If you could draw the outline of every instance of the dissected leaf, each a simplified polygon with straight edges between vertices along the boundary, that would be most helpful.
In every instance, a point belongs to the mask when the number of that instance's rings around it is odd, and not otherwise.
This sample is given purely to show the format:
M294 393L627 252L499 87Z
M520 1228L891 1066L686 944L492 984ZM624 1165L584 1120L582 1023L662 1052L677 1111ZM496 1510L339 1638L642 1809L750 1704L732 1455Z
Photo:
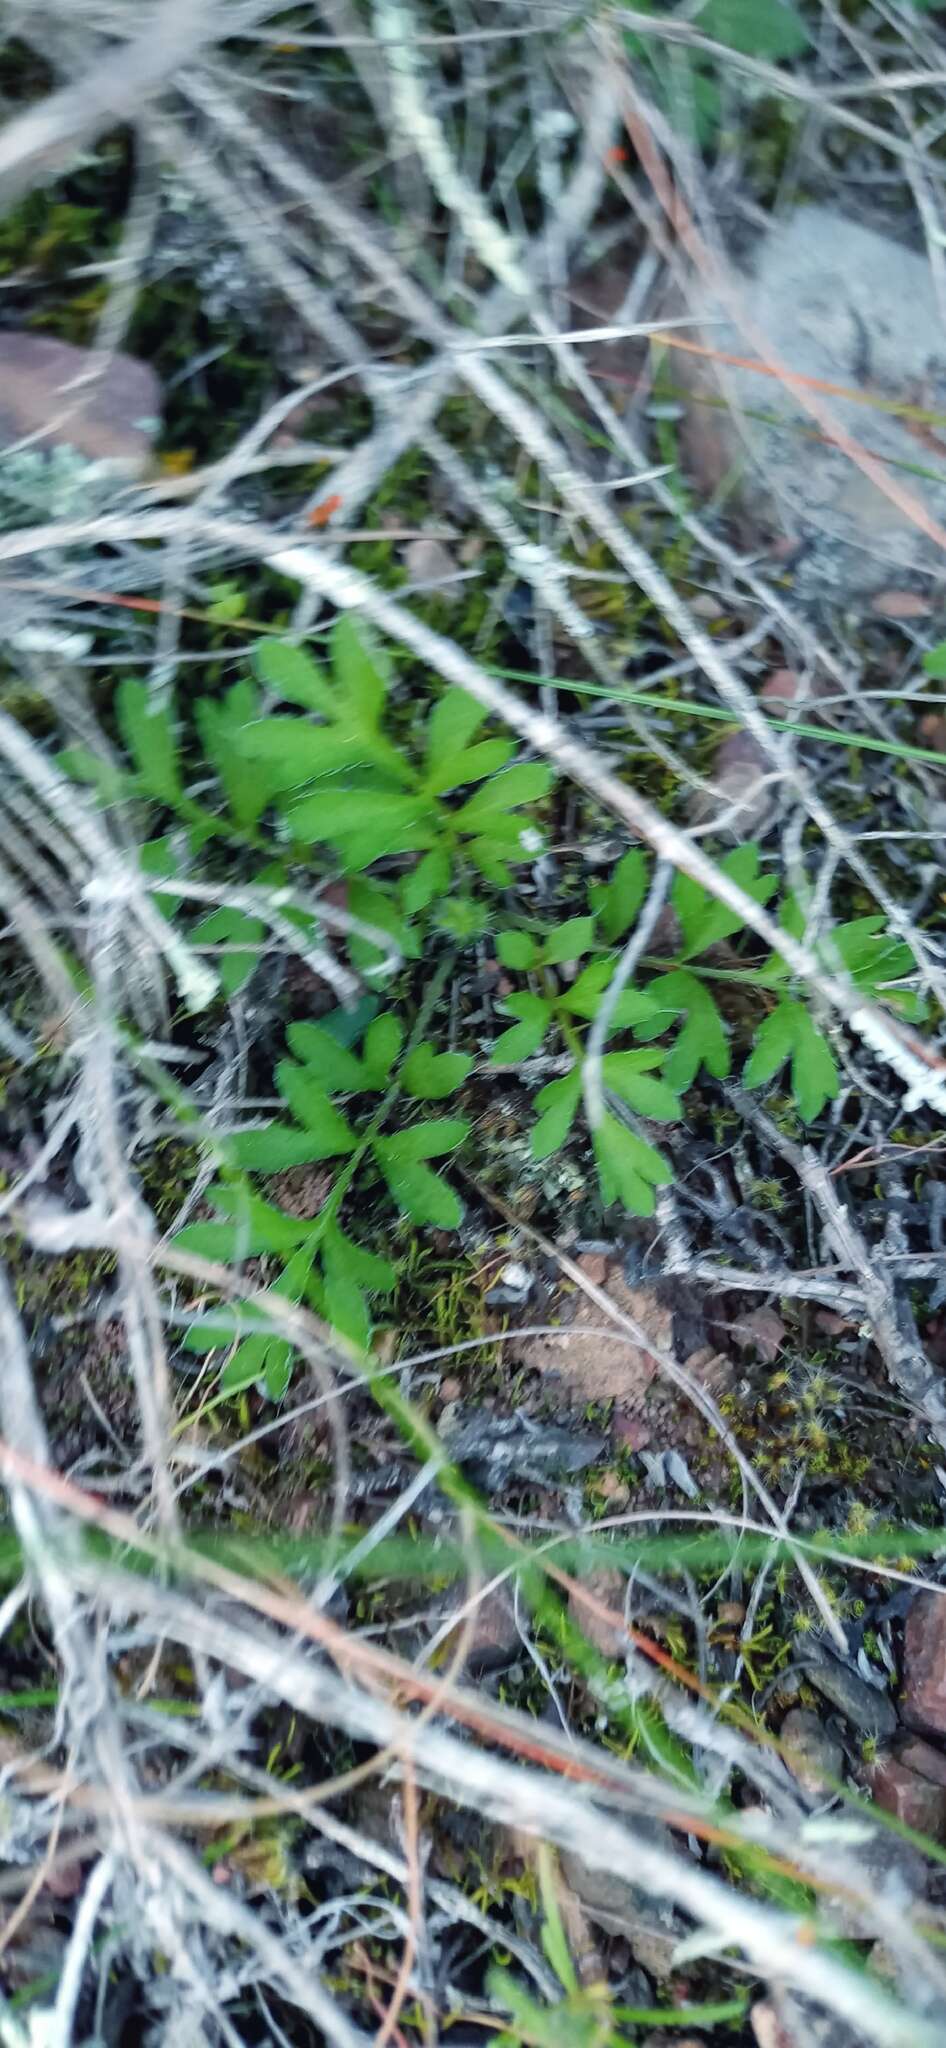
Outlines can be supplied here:
M512 883L512 878L506 858L498 853L495 846L486 838L473 840L468 847L469 855L480 872L488 882L501 889L509 888Z
M613 944L628 933L644 900L647 888L648 864L645 854L637 849L630 849L620 860L609 883L598 887L591 893L602 934L608 943Z
M334 718L338 712L338 702L326 675L304 650L288 643L268 638L257 643L253 652L254 666L262 682L283 699Z
M401 1077L407 1093L416 1099L437 1100L442 1099L454 1092L467 1076L473 1064L472 1055L456 1052L437 1052L431 1044L423 1043L415 1047L405 1060Z
M424 786L433 794L445 794L456 788L482 780L499 772L506 764L515 750L515 742L497 738L479 742L474 746L445 757L427 776Z
M496 939L497 957L503 966L518 971L527 971L533 967L537 958L537 945L531 935L525 932L514 930L498 932Z
M328 841L337 844L352 867L366 866L386 854L408 850L425 844L430 835L431 821L428 805L420 796L371 787L341 788L332 783L291 806L285 815L294 838L313 843Z
M336 622L331 633L331 649L334 677L362 727L371 730L377 725L390 681L389 664L380 644L364 621L345 613Z
M702 33L740 53L775 60L786 59L800 55L808 48L811 38L802 14L787 0L705 0L694 21L694 25Z
M267 1126L229 1134L228 1149L236 1164L246 1169L264 1173L275 1173L291 1166L318 1161L326 1156L313 1132L274 1120Z
M334 1222L328 1226L323 1239L323 1259L326 1265L332 1263L356 1285L371 1292L387 1294L393 1291L397 1283L397 1272L389 1261L355 1243L342 1233Z
M301 717L278 715L258 718L244 725L236 743L242 758L245 772L263 771L264 783L273 792L291 790L318 777L334 776L346 770L365 766L373 761L371 751L361 734L341 725L315 724Z
M220 1375L219 1390L223 1395L235 1395L255 1383L262 1377L271 1339L263 1334L254 1334L239 1344Z
M448 848L444 845L436 845L423 855L411 874L405 877L401 890L401 899L405 913L411 917L426 909L435 898L445 893L449 886L451 877L451 860Z
M401 916L398 901L390 886L361 875L353 875L347 883L347 907L352 917L365 925L372 926L389 937L402 959L417 959L422 951L421 935ZM375 987L379 985L378 968L384 956L372 941L353 931L347 941L349 955L353 965L374 982ZM388 968L388 975L397 970Z
M465 831L478 831L500 814L509 812L521 805L537 801L546 796L554 781L554 772L543 763L520 763L495 776L454 814L454 825Z
M791 1056L791 1086L800 1115L806 1123L819 1115L826 1101L835 1097L840 1085L838 1070L830 1045L814 1023L806 1004L786 997L764 1022L757 1033L756 1046L744 1070L744 1085L754 1087L770 1081Z
M130 788L130 781L123 770L84 746L78 745L60 750L54 757L57 766L72 779L94 788L103 803L117 802Z
M495 1042L489 1056L492 1064L516 1064L532 1056L541 1046L552 1018L552 1003L526 991L505 998L503 1008L521 1021L502 1033Z
M397 1205L413 1222L448 1229L457 1228L462 1218L462 1205L454 1190L437 1174L421 1163L407 1159L397 1154L391 1156L383 1141L378 1141L374 1148L378 1165Z
M629 1212L647 1216L652 1214L655 1206L654 1187L669 1184L673 1177L671 1169L660 1153L634 1134L616 1118L606 1113L592 1135L603 1199L606 1206L619 1199Z
M744 1068L743 1084L751 1089L770 1081L789 1058L795 1043L795 1014L800 1006L789 998L782 1002L764 1019L757 1032L755 1047Z
M387 1012L373 1019L366 1032L362 1050L363 1067L370 1086L380 1088L387 1084L393 1066L400 1053L404 1038L404 1031L399 1019L392 1012Z
M659 1005L684 1016L685 1021L667 1058L664 1075L668 1085L681 1094L693 1083L702 1065L713 1078L725 1079L730 1069L729 1046L724 1023L711 992L698 976L681 967L648 983L647 993ZM670 1019L658 1017L645 1024L640 1035L647 1038L665 1030Z
M672 900L683 934L683 946L679 958L684 960L704 951L742 929L745 921L688 876L678 872L673 885ZM734 849L719 862L720 870L758 904L765 904L777 889L777 876L760 874L758 866L759 848L752 842Z
M617 955L595 957L569 987L561 991L559 1005L573 1015L589 1021L596 1016L615 972ZM658 1013L658 1006L647 992L632 989L622 991L614 1006L611 1022L614 1030L624 1029L647 1021Z
M449 688L434 706L427 721L426 762L428 773L438 770L446 760L465 750L486 717L485 708L466 692L458 688Z
M252 1241L254 1253L264 1251L283 1252L294 1251L311 1238L313 1228L312 1219L288 1216L283 1210L252 1192L245 1182L213 1184L208 1191L208 1198L216 1209L231 1219L226 1228L235 1227Z
M175 1251L194 1251L203 1260L217 1260L221 1266L234 1266L242 1260L250 1260L262 1251L293 1251L312 1227L303 1218L285 1217L282 1210L243 1186L227 1186L218 1181L209 1192L209 1200L225 1215L226 1223L187 1223L174 1239Z
M365 1086L365 1073L361 1062L349 1047L342 1044L334 1034L322 1026L306 1019L288 1024L287 1038L291 1051L302 1064L312 1068L321 1086L329 1091L356 1092Z
M206 697L198 699L194 706L195 718L204 749L221 782L233 817L242 828L254 826L270 799L274 786L257 758L248 757L243 750L244 733L258 713L258 692L248 678L237 682L219 699Z
M676 1121L682 1114L682 1108L678 1097L666 1081L644 1072L634 1063L638 1056L633 1053L616 1052L603 1056L602 1073L605 1086L642 1116L662 1121Z
M530 1134L530 1148L533 1159L538 1162L550 1157L564 1144L575 1118L582 1093L582 1075L580 1066L576 1066L566 1074L545 1085L536 1095L535 1107L541 1112Z
M800 1005L800 1013L796 1025L796 1040L791 1069L793 1094L802 1120L809 1123L820 1114L826 1103L837 1095L840 1084L838 1068L828 1041L815 1025L807 1009Z
M141 785L149 795L172 808L179 804L182 794L173 708L170 703L154 709L147 684L139 678L125 677L119 685L116 695L116 714L124 743L134 762Z
M354 1150L357 1141L355 1134L347 1120L335 1106L309 1070L289 1060L281 1060L276 1067L276 1082L279 1092L289 1105L298 1122L321 1148L311 1156L315 1158L331 1158Z
M552 966L578 960L592 947L595 937L595 916L587 915L566 920L548 935L542 946L540 958L542 965Z
M419 1122L397 1133L394 1137L376 1141L375 1149L381 1148L387 1161L396 1160L407 1163L442 1156L455 1149L467 1136L470 1128L468 1120L460 1118L438 1118Z
M225 905L214 910L191 930L190 941L195 947L216 946L237 947L241 950L214 956L212 964L224 995L231 996L245 983L253 971L266 935L266 929L263 921Z

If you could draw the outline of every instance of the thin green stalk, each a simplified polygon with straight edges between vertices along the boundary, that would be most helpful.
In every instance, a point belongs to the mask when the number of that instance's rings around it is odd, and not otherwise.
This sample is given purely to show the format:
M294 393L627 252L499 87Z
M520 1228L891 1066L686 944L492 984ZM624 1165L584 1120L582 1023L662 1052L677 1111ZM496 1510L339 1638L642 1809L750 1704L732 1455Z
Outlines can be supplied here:
M722 723L739 730L740 723L728 709L691 700L678 700L655 693L610 688L572 678L552 677L514 669L491 667L488 672L501 679L529 683L536 687L548 687L695 719ZM811 723L772 718L763 713L772 731L893 756L905 760L946 767L946 752L858 732L850 733Z

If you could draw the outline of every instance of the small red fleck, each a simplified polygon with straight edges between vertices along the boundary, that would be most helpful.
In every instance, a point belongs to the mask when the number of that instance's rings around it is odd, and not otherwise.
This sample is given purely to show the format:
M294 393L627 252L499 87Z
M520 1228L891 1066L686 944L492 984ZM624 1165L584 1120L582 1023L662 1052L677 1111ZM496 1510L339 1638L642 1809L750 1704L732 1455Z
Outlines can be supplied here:
M614 145L605 152L603 160L606 166L616 166L628 162L628 150L621 145Z
M307 523L310 527L319 528L325 526L342 505L342 499L337 493L327 498L319 504L309 513Z

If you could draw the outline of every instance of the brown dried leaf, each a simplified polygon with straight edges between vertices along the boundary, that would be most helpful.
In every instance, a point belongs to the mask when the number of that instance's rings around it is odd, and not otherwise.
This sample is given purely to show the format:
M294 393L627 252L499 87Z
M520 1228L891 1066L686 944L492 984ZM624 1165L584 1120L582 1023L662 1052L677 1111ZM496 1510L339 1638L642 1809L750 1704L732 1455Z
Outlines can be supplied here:
M772 1307L761 1307L739 1317L731 1326L734 1339L741 1350L755 1349L766 1363L772 1363L777 1358L787 1339L786 1327L778 1314Z
M645 1342L639 1342L615 1329L614 1335L598 1335L608 1320L604 1312L582 1293L566 1299L561 1335L528 1338L512 1348L516 1362L542 1373L556 1374L576 1402L614 1399L624 1408L639 1407L658 1369L656 1358L647 1347L647 1338L660 1349L669 1349L672 1341L672 1312L658 1303L652 1290L629 1288L617 1263L609 1265L596 1253L578 1261L597 1285L603 1285L615 1306L640 1326Z

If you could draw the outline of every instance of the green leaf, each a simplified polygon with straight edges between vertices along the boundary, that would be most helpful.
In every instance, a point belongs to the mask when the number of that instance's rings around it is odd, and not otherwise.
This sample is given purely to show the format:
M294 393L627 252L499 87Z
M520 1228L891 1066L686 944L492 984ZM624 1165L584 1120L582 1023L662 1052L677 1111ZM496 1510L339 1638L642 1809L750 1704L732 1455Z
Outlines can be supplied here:
M139 848L139 863L142 871L149 876L171 882L180 874L180 863L174 841L170 835L163 835L143 843ZM170 887L167 891L153 891L153 900L164 916L169 918L180 909L182 897Z
M542 1044L552 1018L553 1008L550 1002L527 991L505 998L503 1008L521 1021L502 1033L495 1042L490 1054L490 1064L517 1064L534 1055Z
M468 851L471 859L485 879L496 888L502 889L509 888L512 884L512 877L506 860L498 854L494 845L487 839L476 839L469 844ZM521 851L517 857L522 858L526 857Z
M836 1062L828 1041L816 1027L807 1010L801 1005L801 1014L796 1025L796 1041L791 1070L793 1094L802 1120L809 1123L820 1114L828 1100L834 1099L839 1092L840 1079Z
M237 584L225 581L210 586L208 593L212 601L207 607L207 618L216 623L228 623L236 621L244 615L246 607L246 596Z
M472 897L459 895L444 899L439 905L435 913L435 921L437 928L458 941L466 943L483 935L490 929L490 915L487 907Z
M587 915L566 920L547 936L543 944L540 957L542 966L553 966L578 960L589 951L595 940L595 917Z
M374 1019L366 1032L362 1050L364 1071L369 1085L377 1090L387 1084L392 1068L400 1053L404 1038L404 1031L399 1019L392 1012L386 1012Z
M278 1402L284 1398L290 1384L293 1348L285 1339L275 1338L268 1341L264 1361L263 1376L266 1394L271 1401Z
M371 764L371 748L359 733L341 725L316 725L303 718L290 716L271 716L256 719L242 728L237 743L247 773L263 764L264 780L272 792L290 790L316 778L334 776L346 770Z
M785 999L764 1019L757 1032L755 1047L746 1064L743 1074L743 1085L749 1088L757 1087L771 1080L790 1056L796 1043L796 1017L802 1006L793 1000Z
M374 1146L378 1164L394 1200L405 1215L413 1222L448 1229L456 1229L462 1219L462 1206L455 1192L440 1176L423 1165L400 1158L387 1158L380 1143Z
M311 1237L313 1226L311 1218L291 1218L283 1210L259 1197L244 1182L236 1183L216 1183L208 1190L208 1197L215 1208L229 1218L227 1229L234 1227L252 1240L254 1251L288 1252L297 1249Z
M219 1381L219 1391L225 1395L234 1395L255 1384L262 1376L271 1339L262 1333L247 1338L239 1345L223 1369Z
M195 718L205 753L220 779L233 817L242 828L252 828L268 803L274 787L270 775L261 770L259 761L244 753L245 734L258 712L258 693L249 679L236 682L220 699L202 697L194 705Z
M756 1087L772 1079L791 1055L791 1087L800 1116L808 1123L820 1114L826 1102L837 1095L840 1084L838 1069L830 1045L815 1025L805 1004L792 999L784 999L759 1028L755 1048L744 1070L744 1086Z
M275 1120L265 1127L230 1134L227 1141L229 1153L237 1165L251 1171L274 1174L295 1165L317 1161L326 1156L318 1141L311 1132Z
M319 1025L305 1019L288 1024L287 1038L291 1051L303 1065L314 1069L316 1078L323 1087L332 1092L357 1092L365 1086L365 1073L361 1062L351 1050L339 1042L335 1035Z
M332 630L330 644L335 679L363 729L373 730L379 721L390 680L390 669L380 644L365 623L346 613L337 620Z
M338 714L338 702L326 676L305 651L288 643L267 638L257 643L253 652L254 665L258 676L268 689L286 700L335 718Z
M330 1158L354 1151L357 1141L356 1135L343 1115L334 1107L328 1096L309 1071L289 1060L281 1060L276 1066L276 1081L279 1092L287 1102L298 1122L320 1147L312 1156L316 1158Z
M231 1346L243 1327L243 1321L238 1305L209 1313L200 1313L189 1325L183 1339L183 1348L192 1353L203 1355Z
M682 929L684 944L679 957L683 960L706 950L743 928L745 920L720 902L689 877L679 872L674 881L672 900ZM758 868L759 848L753 843L748 843L735 849L719 862L720 870L739 885L756 903L765 904L777 889L777 876L760 874Z
M611 954L593 959L572 984L561 992L558 999L559 1007L580 1018L590 1020L596 1016L617 967L617 955ZM658 1013L658 1007L648 992L633 990L621 991L612 1013L612 1030L625 1029L647 1021Z
M401 1077L407 1093L414 1098L425 1100L440 1100L453 1093L466 1078L473 1064L472 1055L456 1052L437 1052L430 1044L422 1043L415 1047L405 1060Z
M503 966L518 971L526 971L533 967L537 958L537 948L534 939L527 933L515 930L508 930L497 933L496 948L498 959Z
M421 859L411 874L405 877L401 887L401 900L405 914L411 916L425 910L433 900L446 892L450 885L451 873L451 860L447 845L434 845Z
M681 967L648 983L647 993L658 1004L685 1016L685 1022L666 1061L664 1077L670 1087L679 1094L692 1085L702 1065L712 1077L723 1080L730 1071L730 1053L724 1023L712 994L698 976ZM668 1020L659 1017L646 1025L641 1035L647 1038L666 1029Z
M648 864L645 855L637 849L630 849L619 861L610 882L591 893L603 937L612 945L629 931L643 903L647 888Z
M485 708L466 692L458 688L449 688L435 705L427 721L426 764L428 774L438 769L450 758L465 750L473 736L485 720L486 714Z
M362 876L353 876L347 884L347 907L352 917L388 935L404 959L420 958L422 948L420 935L400 916L397 899L390 886ZM348 951L352 964L379 986L378 967L383 957L379 948L353 931L348 938ZM397 971L397 967L388 969L388 976Z
M140 678L126 677L119 685L116 697L117 718L123 740L134 762L141 785L150 796L174 809L180 803L182 792L172 705L152 708L148 687Z
M396 1160L407 1163L445 1155L462 1143L468 1134L470 1126L468 1120L460 1118L438 1118L419 1122L399 1132L392 1138L375 1141L376 1154L380 1148L387 1161Z
M241 947L240 951L213 956L212 964L224 994L229 997L247 982L256 965L265 936L265 924L260 920L224 905L214 910L194 927L189 935L190 941L195 947L226 945Z
M122 770L84 746L73 746L61 750L54 755L55 764L73 780L94 787L102 803L116 802L129 792L129 778Z
M353 1283L369 1292L387 1294L395 1289L398 1277L395 1267L387 1260L356 1244L341 1232L336 1224L331 1223L325 1233L323 1240L323 1256L326 1267L330 1262Z
M172 1249L225 1265L235 1266L246 1258L253 1257L269 1247L259 1239L250 1226L249 1221L244 1225L236 1221L202 1221L185 1227L172 1238Z
M926 674L935 679L946 679L946 641L940 643L922 656L922 666ZM919 0L913 0L914 5L919 4Z
M217 1260L221 1266L233 1266L242 1260L251 1260L262 1251L293 1251L309 1234L312 1224L303 1217L286 1217L282 1210L243 1186L227 1186L218 1181L208 1194L216 1209L225 1211L226 1223L189 1223L173 1237L175 1251L194 1251L201 1260Z
M606 1206L619 1199L631 1213L647 1216L653 1213L655 1204L654 1187L668 1184L674 1176L663 1156L639 1138L615 1118L606 1114L593 1134L594 1147L603 1199Z
M676 1121L682 1116L682 1107L678 1097L665 1081L643 1072L634 1064L637 1058L634 1052L616 1052L603 1056L602 1073L606 1087L642 1116L661 1121Z
M364 1293L353 1279L326 1258L324 1265L324 1283L323 1296L326 1318L336 1331L361 1350L368 1350L371 1333L371 1321Z
M801 55L809 46L811 38L803 16L786 0L707 0L692 18L692 26L704 34L740 53L776 61Z
M461 786L477 782L500 771L515 751L515 742L497 738L483 741L444 759L425 779L425 788L432 794L441 795Z
M832 942L849 974L859 987L875 992L886 982L899 979L913 972L916 964L908 944L889 933L883 915L861 917L836 927L825 941L826 956L830 957Z
M523 763L507 769L495 776L454 814L453 823L465 832L479 831L498 814L508 812L520 805L539 801L548 793L555 779L554 772L543 763Z
M531 1158L539 1162L551 1156L564 1144L574 1121L582 1094L582 1069L577 1065L565 1075L545 1085L535 1097L535 1107L542 1112L532 1130L530 1137Z
M429 837L429 809L422 796L368 787L342 788L334 785L325 787L290 808L286 817L294 838L313 843L324 841L336 843L344 850L347 842L351 865L366 865L385 854L407 850L418 844L417 832L426 822ZM360 857L354 857L357 845Z

